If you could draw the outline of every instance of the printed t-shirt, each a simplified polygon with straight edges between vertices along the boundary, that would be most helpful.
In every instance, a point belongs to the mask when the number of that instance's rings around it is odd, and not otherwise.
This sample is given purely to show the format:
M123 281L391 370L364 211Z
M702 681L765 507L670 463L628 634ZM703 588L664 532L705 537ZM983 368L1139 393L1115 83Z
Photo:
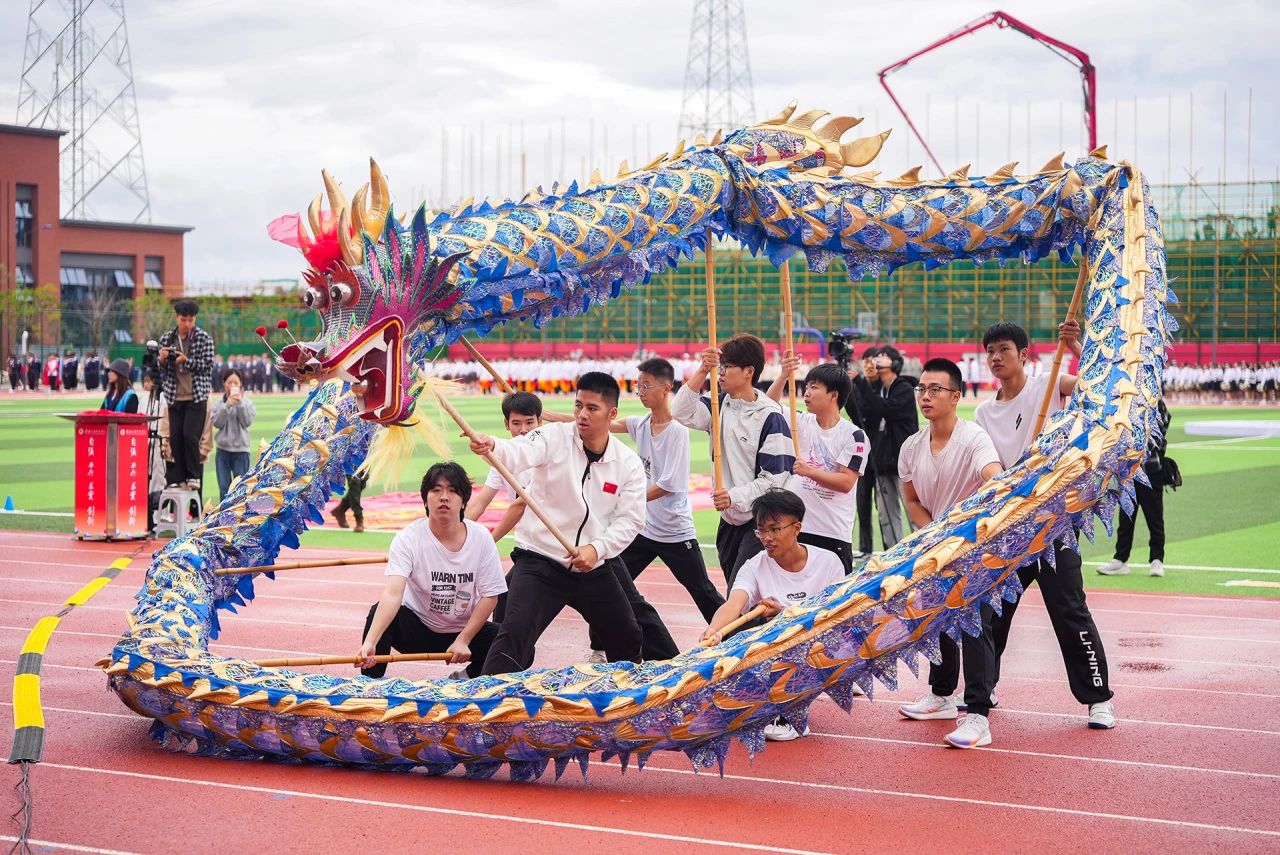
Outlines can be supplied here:
M795 605L818 593L830 585L845 578L844 565L835 553L821 548L808 546L805 568L793 573L784 569L765 552L761 552L746 561L740 568L733 585L733 590L742 590L748 594L748 600L744 608L744 613L771 596L784 606Z
M815 468L834 473L839 465L863 475L870 448L865 431L845 419L840 419L834 427L825 430L820 427L816 416L811 413L800 413L797 421L800 440L800 458ZM856 489L843 493L824 486L809 478L792 474L785 487L800 496L806 508L802 529L806 533L850 542L856 517Z
M932 453L930 445L930 427L928 423L904 442L899 457L898 472L902 482L911 482L921 503L934 519L942 517L952 505L968 497L984 482L980 471L990 463L999 463L1000 459L990 438L982 428L973 422L958 419L946 446L936 455Z
M682 542L696 537L688 495L690 456L690 441L688 428L672 419L655 438L651 430L652 414L626 418L627 431L637 446L637 453L643 463L648 487L657 486L667 491L668 495L646 503L646 523L640 534L652 540L665 543Z
M455 633L464 628L476 604L481 598L503 594L507 589L497 548L488 530L474 521L466 520L467 538L457 552L449 551L431 532L428 518L417 519L396 535L391 544L385 575L407 577L403 603L415 613L430 630L442 633Z

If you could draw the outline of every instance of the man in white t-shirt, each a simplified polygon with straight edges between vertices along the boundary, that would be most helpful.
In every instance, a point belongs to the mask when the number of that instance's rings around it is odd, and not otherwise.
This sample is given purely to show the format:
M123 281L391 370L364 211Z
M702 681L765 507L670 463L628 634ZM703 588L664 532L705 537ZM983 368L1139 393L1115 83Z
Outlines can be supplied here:
M463 510L472 490L469 477L458 463L446 462L434 464L422 480L421 493L427 516L408 525L392 540L386 572L387 582L379 602L370 608L356 665L366 677L383 677L387 664L374 662L374 657L388 654L393 650L402 653L449 653L448 663L467 664L466 675L477 677L500 627L488 621L499 595L507 591L496 546L483 526L463 518Z
M857 513L855 488L865 470L870 448L868 439L861 427L841 418L841 413L852 392L852 380L836 363L823 363L809 370L804 379L803 399L808 412L797 414L799 453L786 488L800 496L807 509L800 537L801 542L834 552L840 559L847 574L852 572L852 532ZM789 355L783 359L780 374L769 387L768 395L780 403L789 378L799 365L799 358Z
M491 467L482 486L476 490L467 504L465 516L470 520L479 520L494 498L501 493L507 496L508 506L502 519L492 532L493 541L498 541L516 526L523 514L524 504L496 470ZM522 436L542 425L544 412L541 399L529 392L513 392L504 396L501 407L506 428L512 438ZM527 477L521 486L527 486Z
M916 391L917 403L928 424L904 442L899 455L898 470L903 486L908 513L914 526L921 527L946 514L953 505L967 498L980 486L1003 470L991 438L976 424L960 419L956 413L962 380L960 369L952 360L936 358L925 362ZM989 604L980 606L981 632L975 637L964 633L962 639L965 698L969 712L956 730L943 738L948 744L962 749L991 744L988 716L996 669L995 654L991 626L993 611ZM954 719L958 712L955 700L951 696L957 688L959 648L946 634L940 636L942 664L931 666L929 677L931 691L910 704L899 706L900 714L914 720Z
M674 368L666 359L652 358L637 365L635 390L648 414L613 421L610 430L615 433L627 433L635 443L646 472L647 498L645 526L621 556L632 579L637 578L656 558L660 558L688 592L705 619L709 620L725 601L710 580L697 538L688 493L690 470L690 436L688 428L674 420L670 406L670 395L674 382Z
M752 504L755 533L764 549L745 561L735 578L726 603L715 613L700 640L704 644L720 644L723 628L758 605L764 606L764 618L771 618L789 606L799 604L844 578L844 568L836 555L828 550L807 547L797 539L807 511L802 499L787 489L772 488L755 499ZM808 727L800 732L782 716L764 728L764 737L771 741L789 741L808 735Z
M1115 725L1108 667L1103 642L1092 617L1084 591L1080 554L1055 540L1053 564L1042 559L1019 568L1018 573L1024 589L1038 581L1043 601L1055 632L1074 698L1089 708L1088 726L1093 729L1109 729ZM1029 346L1027 332L1013 323L999 323L989 328L984 335L988 366L1001 383L996 397L979 404L974 418L991 436L1004 468L1013 467L1036 437L1032 433L1050 381L1049 372L1028 379L1025 370ZM1017 604L1007 604L992 624L996 659L995 681L999 679L1000 664ZM1077 377L1061 373L1049 397L1049 414L1061 410L1066 397L1075 389ZM1078 323L1073 320L1060 326L1060 335L1076 358L1081 354Z

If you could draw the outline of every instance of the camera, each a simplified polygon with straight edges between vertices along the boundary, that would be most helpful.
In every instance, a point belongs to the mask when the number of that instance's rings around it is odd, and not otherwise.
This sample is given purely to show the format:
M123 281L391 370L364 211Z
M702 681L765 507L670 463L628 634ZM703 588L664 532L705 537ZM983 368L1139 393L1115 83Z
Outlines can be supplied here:
M147 341L145 351L142 358L142 369L145 375L151 377L152 381L157 384L160 382L161 366L159 355L160 348L158 343L153 339Z
M840 331L833 331L829 336L827 343L827 350L829 355L839 366L843 371L848 372L854 353L852 342L860 336Z

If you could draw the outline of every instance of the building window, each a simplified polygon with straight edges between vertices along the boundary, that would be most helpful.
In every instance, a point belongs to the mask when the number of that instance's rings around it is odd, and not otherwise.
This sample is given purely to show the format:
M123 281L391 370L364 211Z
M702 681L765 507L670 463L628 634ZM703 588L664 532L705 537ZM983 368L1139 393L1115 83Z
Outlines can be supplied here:
M118 288L127 289L132 292L135 286L134 281L130 272L122 270L114 270L114 276L115 284Z
M32 248L33 220L30 202L25 200L17 200L15 204L15 220L16 246L20 248Z
M74 267L61 267L61 283L63 286L76 287L87 287L89 283L87 274L84 268Z
M16 265L15 274L15 281L18 286L23 287L33 287L35 283L32 271L32 266L29 264L20 263Z
M144 287L150 289L163 289L163 284L159 276L155 271L148 270L144 272Z

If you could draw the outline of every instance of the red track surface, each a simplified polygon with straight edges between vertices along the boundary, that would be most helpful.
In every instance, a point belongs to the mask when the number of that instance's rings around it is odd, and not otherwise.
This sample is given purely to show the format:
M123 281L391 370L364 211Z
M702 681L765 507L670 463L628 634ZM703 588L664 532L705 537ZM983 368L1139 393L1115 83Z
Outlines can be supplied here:
M63 621L49 645L41 678L47 737L45 763L31 768L36 840L71 847L144 852L314 852L317 846L378 852L411 848L455 852L608 850L658 852L748 848L822 852L946 849L950 851L1278 851L1280 840L1280 601L1094 591L1088 595L1107 645L1120 723L1114 731L1090 731L1069 691L1046 615L1034 589L1018 614L992 719L993 747L966 752L941 747L951 722L905 722L893 707L924 687L904 667L902 688L856 704L850 718L824 698L813 705L811 738L771 747L753 763L735 746L723 781L714 773L695 774L682 754L657 754L643 773L593 761L589 783L572 770L558 783L519 784L209 759L161 752L147 737L147 722L122 707L92 663L109 651L145 572L151 547L145 547L121 577ZM380 567L298 571L259 583L256 603L238 616L224 613L223 634L213 649L241 656L354 652L364 615L380 589ZM136 544L80 544L63 535L0 532L0 676L8 686L27 630L116 557L134 552ZM702 625L696 609L664 569L654 566L640 579L642 592L661 610L678 642L691 646ZM586 628L574 613L565 613L539 645L540 665L568 664L586 653ZM401 665L406 676L444 675L444 665ZM12 706L6 693L0 723L11 740ZM16 792L5 786L5 815L18 808ZM336 550L300 550L299 558L331 557ZM0 836L11 841L18 830L11 824Z

